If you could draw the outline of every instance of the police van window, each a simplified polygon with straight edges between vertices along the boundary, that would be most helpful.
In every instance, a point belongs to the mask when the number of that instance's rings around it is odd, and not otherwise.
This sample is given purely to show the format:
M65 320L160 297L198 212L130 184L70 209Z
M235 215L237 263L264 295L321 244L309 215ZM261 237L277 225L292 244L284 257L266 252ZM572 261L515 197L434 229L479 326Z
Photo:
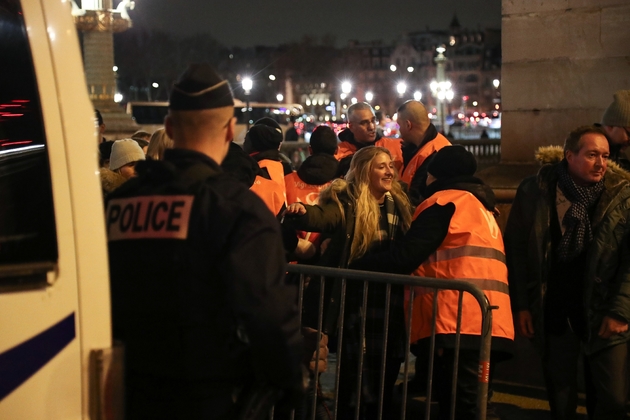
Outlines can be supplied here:
M0 76L0 291L13 287L32 287L45 281L45 274L41 268L48 267L57 260L57 244L50 174L45 134L31 54L19 0L0 0Z

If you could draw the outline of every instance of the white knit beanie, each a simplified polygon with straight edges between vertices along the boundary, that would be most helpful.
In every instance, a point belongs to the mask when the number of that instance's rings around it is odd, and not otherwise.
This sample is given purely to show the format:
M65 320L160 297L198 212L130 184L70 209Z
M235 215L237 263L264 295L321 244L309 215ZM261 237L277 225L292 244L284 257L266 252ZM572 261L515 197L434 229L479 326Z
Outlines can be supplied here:
M630 127L630 90L619 90L614 95L614 101L609 106L603 114L601 124L605 126Z
M112 170L116 170L129 163L146 159L144 153L136 141L131 139L122 139L114 142L111 153L110 160L110 164L109 168Z

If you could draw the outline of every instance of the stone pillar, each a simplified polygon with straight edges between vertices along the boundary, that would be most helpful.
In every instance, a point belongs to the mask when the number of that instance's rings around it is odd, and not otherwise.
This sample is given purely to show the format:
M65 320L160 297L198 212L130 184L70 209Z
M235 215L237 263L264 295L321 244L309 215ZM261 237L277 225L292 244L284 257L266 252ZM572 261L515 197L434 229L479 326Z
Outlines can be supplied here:
M599 122L604 109L611 103L614 91L630 88L630 2L626 0L503 0L502 5L502 123L502 163L534 162L534 150L543 145L562 145L567 133L578 126Z
M83 34L84 66L89 95L95 107L104 113L119 111L119 107L114 101L114 95L116 92L116 83L115 74L113 70L114 62L113 38L111 33L107 32L87 32Z
M76 26L83 34L83 49L84 67L89 96L95 108L101 112L106 128L106 137L112 139L127 137L139 128L129 115L113 100L116 92L116 75L113 70L114 60L113 33L124 31L131 26L131 21L127 13L127 7L132 7L132 3L127 0L121 3L116 10L112 10L112 0L93 0L83 2L84 10L73 10Z

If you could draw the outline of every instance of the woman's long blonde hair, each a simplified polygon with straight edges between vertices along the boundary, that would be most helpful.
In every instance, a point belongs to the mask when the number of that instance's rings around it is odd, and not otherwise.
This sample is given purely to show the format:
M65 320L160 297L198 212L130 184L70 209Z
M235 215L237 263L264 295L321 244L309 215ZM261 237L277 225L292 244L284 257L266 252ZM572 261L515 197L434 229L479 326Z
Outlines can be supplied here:
M355 207L355 228L348 263L364 255L374 241L378 239L380 228L379 220L381 214L378 203L370 190L370 174L375 158L382 153L392 158L388 149L381 147L367 146L356 152L353 157L345 180L337 179L320 194L319 201L323 203L333 201L339 206L344 222L346 218L343 206L339 198L339 194L345 191L354 203ZM398 181L398 173L394 169L394 176L390 193L395 203L400 221L400 226L403 232L407 231L411 223L411 205L407 196L403 191Z

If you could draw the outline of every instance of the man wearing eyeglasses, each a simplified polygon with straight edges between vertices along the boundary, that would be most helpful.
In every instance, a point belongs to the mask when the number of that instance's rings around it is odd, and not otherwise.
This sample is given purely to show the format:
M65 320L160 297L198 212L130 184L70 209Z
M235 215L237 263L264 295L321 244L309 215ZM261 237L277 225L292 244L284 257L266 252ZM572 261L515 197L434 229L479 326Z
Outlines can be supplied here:
M614 95L614 100L607 108L602 117L601 125L609 141L610 147L610 159L618 163L625 169L630 171L630 162L624 151L630 144L630 90L619 90Z

